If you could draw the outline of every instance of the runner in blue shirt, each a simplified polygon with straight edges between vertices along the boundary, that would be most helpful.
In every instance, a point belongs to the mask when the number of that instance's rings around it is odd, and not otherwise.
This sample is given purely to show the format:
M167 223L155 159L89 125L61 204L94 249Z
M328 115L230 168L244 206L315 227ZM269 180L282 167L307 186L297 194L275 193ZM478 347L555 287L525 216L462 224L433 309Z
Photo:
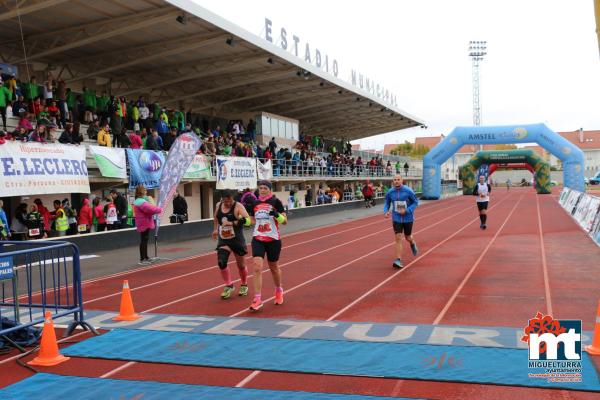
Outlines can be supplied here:
M412 230L414 219L414 211L418 204L418 200L410 187L403 185L403 177L398 173L393 179L393 187L387 192L385 201L384 210L385 217L388 219L391 213L393 217L393 227L395 235L395 250L396 258L393 263L393 267L399 269L403 267L401 259L402 251L402 233L404 233L404 237L410 244L412 252L415 257L418 253L418 248L412 236Z

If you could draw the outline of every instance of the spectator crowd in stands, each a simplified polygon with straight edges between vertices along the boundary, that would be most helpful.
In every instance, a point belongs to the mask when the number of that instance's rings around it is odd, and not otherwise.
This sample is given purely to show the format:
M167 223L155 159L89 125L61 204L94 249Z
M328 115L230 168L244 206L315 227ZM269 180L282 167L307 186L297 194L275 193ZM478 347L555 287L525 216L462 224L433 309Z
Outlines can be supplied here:
M335 176L390 176L403 170L399 161L394 164L379 157L373 157L369 160L353 157L350 142L327 141L321 136L316 135L311 137L301 134L297 144L290 148L278 146L274 136L266 147L256 143L256 123L251 119L246 126L241 120L230 120L224 130L219 125L211 129L206 118L188 111L166 108L141 96L135 100L110 95L103 91L100 95L85 86L80 94L73 92L62 79L55 79L50 75L39 85L34 75L28 83L22 82L12 75L0 74L3 83L0 83L0 108L4 129L6 131L6 109L11 106L13 115L19 118L18 126L12 132L0 131L0 145L8 140L29 141L42 143L51 142L78 145L83 142L82 124L87 124L87 137L101 146L168 151L180 133L195 133L201 137L202 143L199 153L211 156L218 155L244 157L256 157L264 161L272 159L274 176L305 176L312 175ZM408 164L403 164L404 172L408 175Z

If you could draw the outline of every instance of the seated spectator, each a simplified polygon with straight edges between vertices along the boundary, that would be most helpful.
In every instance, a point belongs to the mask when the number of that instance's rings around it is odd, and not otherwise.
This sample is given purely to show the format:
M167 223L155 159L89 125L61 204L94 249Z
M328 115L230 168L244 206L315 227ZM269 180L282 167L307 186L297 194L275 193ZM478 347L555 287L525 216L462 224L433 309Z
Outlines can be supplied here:
M46 143L48 141L47 139L47 135L46 126L41 124L39 125L38 125L36 130L30 135L29 141L42 143Z
M0 130L0 146L8 141L13 140L13 138L11 134L7 132Z
M151 134L147 137L146 142L146 146L144 147L148 150L151 150L158 151L162 150L162 139L159 135L156 129L152 129Z
M148 135L146 129L144 128L142 128L142 130L140 134L140 136L142 143L142 149L146 149L146 143Z
M56 140L56 134L57 136L56 130L57 126L53 124L51 124L46 127L46 141L52 143L54 143Z
M207 156L208 155L215 155L216 153L216 147L214 139L214 137L210 135L205 143L205 148Z
M88 138L92 140L97 140L98 134L100 130L100 124L98 120L95 120L93 123L88 126L87 131Z
M191 122L190 124L189 122L185 124L185 127L183 131L181 132L184 133L191 133L193 132Z
M109 124L105 124L103 128L98 132L97 141L98 145L101 146L112 147L112 142L110 132Z
M30 111L36 118L37 120L37 116L42 112L42 106L41 101L39 97L37 97L30 105Z
M16 129L13 131L12 136L13 140L24 141L28 141L29 139L30 132L25 129L26 128L21 127Z
M18 129L23 128L28 132L30 132L34 130L34 129L29 119L30 114L26 112L22 114L22 115L17 126Z
M55 124L56 124L60 117L59 114L59 110L57 106L55 101L52 101L48 107L47 108L51 121Z
M171 130L169 134L165 136L164 141L163 140L164 145L162 149L168 152L177 138L177 129L175 128L171 128Z
M23 96L19 96L17 100L14 102L12 107L13 111L13 115L21 117L27 113L29 108L28 103L24 100Z
M73 142L72 133L71 135L72 129L72 125L70 125L70 129L71 131L70 133L68 129L63 130L58 140L60 143L65 144L75 144L75 142Z
M143 145L142 140L139 134L140 133L136 131L132 131L129 137L131 144L130 143L130 148L134 149L138 149L142 148Z
M73 124L73 127L71 133L73 140L76 144L81 144L84 140L83 136L80 132L80 124L81 123L77 122Z

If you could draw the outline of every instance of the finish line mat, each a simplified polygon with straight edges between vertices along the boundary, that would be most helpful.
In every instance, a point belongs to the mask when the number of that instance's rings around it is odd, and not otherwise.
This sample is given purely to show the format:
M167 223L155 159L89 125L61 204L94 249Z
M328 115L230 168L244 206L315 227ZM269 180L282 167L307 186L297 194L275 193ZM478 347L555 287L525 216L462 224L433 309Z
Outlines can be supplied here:
M301 339L290 339L135 330L115 330L106 334L94 337L64 349L63 354L70 356L215 367L325 374L446 381L596 391L600 391L600 384L596 370L587 354L582 354L582 382L549 382L545 379L528 377L530 373L540 373L539 369L528 369L528 350L515 349L359 342Z
M221 400L225 399L246 400L262 400L266 399L289 400L410 400L405 398L382 397L293 391L280 391L268 390L180 384L154 382L76 377L40 373L0 390L0 399L52 399L67 398L100 400L133 399L149 400L154 399L167 399L171 400L186 399Z

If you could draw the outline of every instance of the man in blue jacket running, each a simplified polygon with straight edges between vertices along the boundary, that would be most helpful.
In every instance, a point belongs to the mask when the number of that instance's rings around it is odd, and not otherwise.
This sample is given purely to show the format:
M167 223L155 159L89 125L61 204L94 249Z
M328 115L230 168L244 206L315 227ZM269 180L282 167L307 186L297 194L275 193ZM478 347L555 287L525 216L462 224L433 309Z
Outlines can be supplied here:
M418 201L412 189L404 185L402 175L396 174L393 180L393 187L387 192L385 201L384 210L385 217L388 219L391 213L393 217L393 227L395 235L395 250L396 258L392 266L397 269L403 268L401 259L402 251L402 232L406 239L410 244L412 252L415 257L418 253L418 248L412 236L412 230L414 219L414 210L418 205Z

